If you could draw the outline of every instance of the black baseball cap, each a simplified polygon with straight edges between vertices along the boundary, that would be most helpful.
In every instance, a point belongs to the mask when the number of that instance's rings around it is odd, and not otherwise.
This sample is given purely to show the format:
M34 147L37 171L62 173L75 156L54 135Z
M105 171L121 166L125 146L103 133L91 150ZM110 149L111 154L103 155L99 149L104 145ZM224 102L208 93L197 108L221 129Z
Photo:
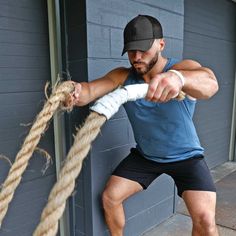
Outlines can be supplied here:
M124 47L122 52L122 56L129 50L135 50L146 51L151 48L152 45L155 39L159 39L164 37L163 36L162 27L159 21L155 18L151 16L145 15L138 15L129 22L126 26L124 30L123 37L124 35Z

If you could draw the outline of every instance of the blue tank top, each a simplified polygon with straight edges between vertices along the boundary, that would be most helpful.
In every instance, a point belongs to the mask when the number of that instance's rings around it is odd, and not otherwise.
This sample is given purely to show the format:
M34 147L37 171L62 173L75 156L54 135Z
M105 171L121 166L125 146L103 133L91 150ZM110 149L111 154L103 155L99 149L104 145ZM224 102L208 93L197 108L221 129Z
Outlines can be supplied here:
M187 97L181 101L174 100L164 103L149 102L144 99L140 99L132 102L127 102L124 106L133 129L134 137L137 145L137 149L142 153L145 158L162 163L174 162L184 160L199 154L203 154L204 150L201 146L192 120L196 102ZM146 83L141 77L136 75L135 73L131 72L125 82L126 85L141 83ZM171 68L178 60L171 58L168 60L163 72L165 72Z

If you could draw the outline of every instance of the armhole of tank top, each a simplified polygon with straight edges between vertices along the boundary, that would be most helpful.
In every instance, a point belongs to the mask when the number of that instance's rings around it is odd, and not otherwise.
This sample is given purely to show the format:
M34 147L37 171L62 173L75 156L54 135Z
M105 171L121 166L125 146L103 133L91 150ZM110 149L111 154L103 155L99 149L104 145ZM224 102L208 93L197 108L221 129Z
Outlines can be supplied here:
M175 58L167 58L168 61L167 62L164 68L163 67L163 72L167 72L170 68L171 70L171 67L180 61L181 60L179 60Z
M130 85L132 80L132 72L130 71L127 76L126 80L124 81L123 86Z
M194 103L198 102L197 101L197 99L187 95L186 98L189 102Z

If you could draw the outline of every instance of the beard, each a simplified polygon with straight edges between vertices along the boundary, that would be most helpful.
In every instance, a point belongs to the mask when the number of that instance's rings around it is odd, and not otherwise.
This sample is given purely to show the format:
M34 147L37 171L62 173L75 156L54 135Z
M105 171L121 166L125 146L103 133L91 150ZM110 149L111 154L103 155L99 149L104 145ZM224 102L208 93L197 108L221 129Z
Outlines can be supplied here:
M135 62L131 63L132 67L132 70L138 74L138 75L142 76L149 72L154 66L158 61L159 55L159 54L160 53L156 52L155 56L147 63L140 61L133 61ZM142 64L143 66L143 68L135 67L134 64Z

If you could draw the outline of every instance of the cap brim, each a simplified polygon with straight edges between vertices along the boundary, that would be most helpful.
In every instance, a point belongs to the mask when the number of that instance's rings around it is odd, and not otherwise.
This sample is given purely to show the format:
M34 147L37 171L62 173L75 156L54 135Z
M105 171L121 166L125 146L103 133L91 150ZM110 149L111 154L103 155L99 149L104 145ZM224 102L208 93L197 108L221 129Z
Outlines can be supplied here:
M127 51L132 50L146 51L150 49L154 41L154 39L148 39L144 40L132 41L125 44L122 52L122 57Z

